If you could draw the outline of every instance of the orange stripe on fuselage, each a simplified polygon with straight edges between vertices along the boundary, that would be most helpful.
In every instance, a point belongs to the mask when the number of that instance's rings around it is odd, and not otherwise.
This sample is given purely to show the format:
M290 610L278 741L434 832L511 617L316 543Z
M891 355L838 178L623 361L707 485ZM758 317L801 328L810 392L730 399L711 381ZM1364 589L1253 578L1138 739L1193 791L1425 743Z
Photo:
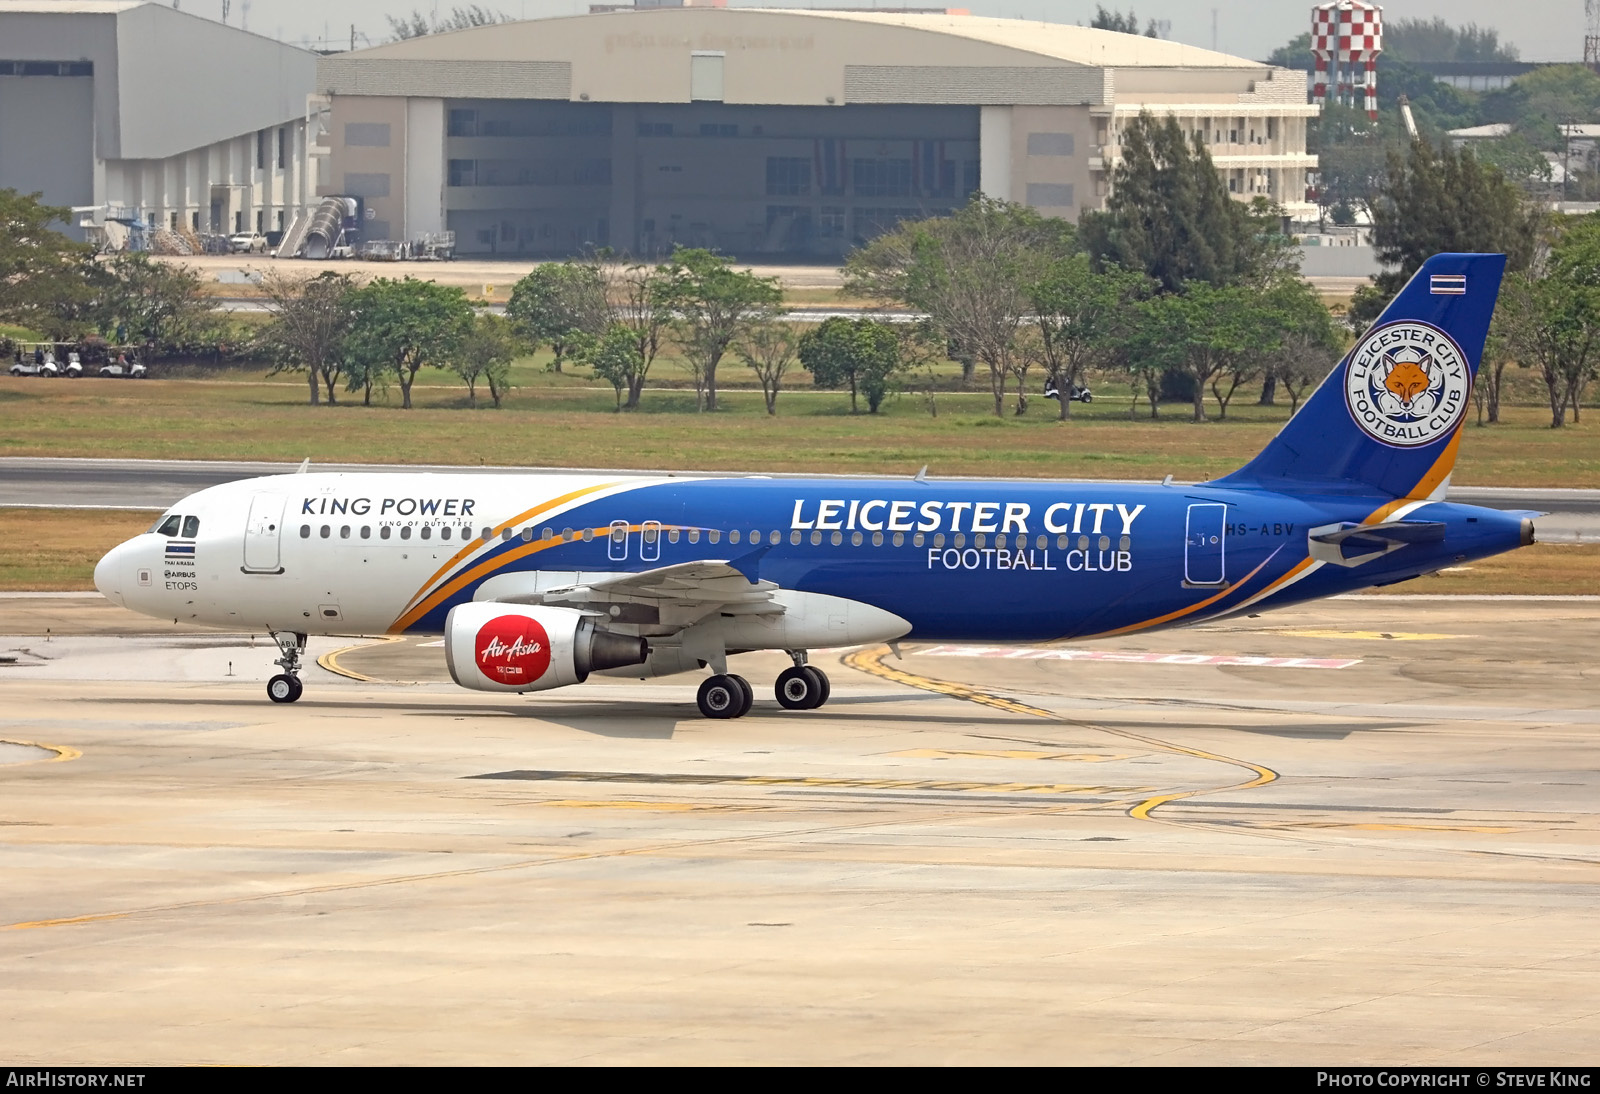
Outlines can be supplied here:
M1152 619L1084 637L1085 639L1108 637L1140 630L1159 625L1203 609L1239 589L1253 578L1279 552L1275 551L1238 582L1197 603Z
M503 530L541 515L553 508L573 500L622 484L614 482L579 489L547 501L491 528L491 535L499 535ZM436 581L463 559L479 548L475 546L466 546L459 551L423 583L419 590L406 604L403 613L409 611Z

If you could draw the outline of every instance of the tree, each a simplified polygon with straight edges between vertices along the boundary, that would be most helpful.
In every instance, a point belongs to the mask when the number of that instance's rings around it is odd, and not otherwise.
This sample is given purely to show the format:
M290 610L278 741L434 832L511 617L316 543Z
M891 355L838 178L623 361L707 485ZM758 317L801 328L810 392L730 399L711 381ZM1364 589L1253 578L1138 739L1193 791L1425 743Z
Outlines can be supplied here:
M511 319L489 312L481 311L474 314L449 363L452 370L467 384L469 407L476 409L476 386L480 379L487 382L495 409L500 408L503 397L509 389L509 370L512 363L525 348Z
M1482 113L1485 121L1509 122L1536 147L1548 151L1562 151L1566 142L1559 126L1567 123L1592 121L1600 111L1600 76L1582 64L1541 67L1520 77L1507 88L1483 95Z
M736 351L741 360L755 373L762 387L768 415L775 415L777 398L784 376L797 358L800 339L795 325L773 312L757 317L745 330L736 345Z
M1515 62L1519 55L1515 46L1498 42L1498 31L1471 23L1457 28L1439 16L1431 20L1416 18L1401 18L1384 22L1384 53L1409 62Z
M1547 389L1552 428L1562 428L1569 407L1577 423L1582 394L1600 362L1600 218L1590 215L1572 224L1558 226L1547 261L1508 280L1502 290L1507 340L1521 364L1537 369Z
M1018 374L1017 331L1032 310L1027 288L1037 281L1051 262L1075 250L1075 232L1067 221L1044 217L1026 206L979 195L951 216L904 223L850 255L845 265L846 290L887 303L900 303L928 314L934 327L956 351L988 366L996 417L1002 416L1008 377ZM1019 388L1019 403L1025 402L1025 392Z
M1225 419L1228 405L1238 388L1260 370L1268 355L1281 345L1276 313L1259 293L1239 286L1217 286L1193 280L1179 293L1161 295L1137 305L1138 326L1134 334L1145 373L1156 367L1178 370L1192 381L1193 421L1205 421L1204 397L1208 386L1219 405L1219 418Z
M1116 268L1096 273L1087 255L1080 253L1056 260L1028 291L1041 341L1041 357L1049 381L1059 393L1059 418L1064 421L1070 416L1070 394L1088 367L1109 359L1125 334L1133 303L1147 290L1148 283L1141 275Z
M278 362L275 370L303 370L307 373L310 405L320 404L320 388L325 386L329 405L336 403L336 388L344 363L344 343L353 319L351 295L360 284L352 275L327 271L312 277L295 277L273 270L264 275L260 284L274 318L262 334L262 342L272 351Z
M366 386L369 400L371 385L380 378L393 377L402 389L402 409L412 409L411 392L417 373L424 367L441 365L455 359L472 321L473 310L462 289L407 277L402 280L380 278L350 294L354 317L347 343L351 359L359 365L352 373L352 386Z
M1309 283L1295 280L1276 289L1270 302L1272 314L1264 317L1278 329L1279 337L1277 345L1265 354L1264 369L1266 378L1284 389L1290 395L1292 416L1306 391L1322 381L1329 373L1342 348L1341 337L1327 308Z
M121 252L99 263L105 275L97 280L98 296L91 306L98 331L122 344L141 345L147 360L178 347L201 341L216 333L218 324L200 274L186 265L158 261L140 252Z
M0 189L0 319L55 333L64 308L82 304L90 295L84 272L91 264L89 247L74 242L51 226L68 220L69 208L42 205L39 194L24 195L13 189Z
M386 16L394 40L405 40L433 34L449 32L513 21L509 15L475 4L471 4L464 7L453 7L447 15L440 17L436 9L431 19L415 8L411 15L398 18L391 15Z
M899 340L891 324L866 318L852 320L833 316L806 333L799 341L798 357L811 373L815 386L829 388L848 385L851 393L851 413L858 413L857 392L867 397L869 412L876 415L883 399L891 390L900 367Z
M1525 203L1523 195L1498 169L1479 163L1471 149L1435 148L1421 140L1412 142L1408 155L1390 152L1385 179L1373 208L1373 238L1378 260L1390 269L1376 277L1373 290L1356 294L1350 313L1354 322L1370 322L1428 257L1440 252L1502 252L1508 255L1508 268L1513 272L1526 269L1533 257L1540 217L1537 210Z
M1245 205L1231 198L1198 134L1188 137L1172 115L1160 120L1142 112L1123 132L1122 159L1114 171L1112 191L1104 212L1085 212L1079 228L1084 246L1101 269L1114 265L1150 275L1164 292L1177 292L1191 279L1218 284L1266 284L1291 250L1277 228L1278 219L1270 205Z
M1268 56L1267 63L1274 66L1311 71L1314 67L1314 59L1311 49L1311 36L1309 32L1303 32L1275 50Z
M1109 10L1098 4L1096 14L1090 24L1091 28L1130 34L1140 34L1138 16L1131 8L1126 16L1114 10ZM1152 19L1148 23L1143 36L1155 38L1160 36L1156 22Z
M620 412L623 407L623 392L631 390L631 382L637 367L637 346L633 330L625 324L613 323L597 338L586 338L576 348L580 357L591 369L596 377L605 380L613 386L616 398L616 410Z
M604 248L593 256L592 263L605 287L604 298L608 303L607 321L598 339L594 337L585 340L581 351L586 361L592 357L598 341L620 337L612 332L618 327L626 329L630 352L625 363L626 398L623 409L632 409L638 406L647 375L661 348L663 336L672 318L667 302L667 280L657 268L627 260Z
M706 249L676 247L669 261L659 268L663 304L674 312L673 329L694 373L698 407L712 412L717 409L716 371L720 361L741 334L764 312L776 307L782 299L777 278L759 277L749 270L734 270L726 257Z
M515 284L506 307L506 314L516 322L535 351L540 345L549 345L554 354L553 369L559 374L577 336L598 336L609 322L605 279L595 263L566 261L540 264Z

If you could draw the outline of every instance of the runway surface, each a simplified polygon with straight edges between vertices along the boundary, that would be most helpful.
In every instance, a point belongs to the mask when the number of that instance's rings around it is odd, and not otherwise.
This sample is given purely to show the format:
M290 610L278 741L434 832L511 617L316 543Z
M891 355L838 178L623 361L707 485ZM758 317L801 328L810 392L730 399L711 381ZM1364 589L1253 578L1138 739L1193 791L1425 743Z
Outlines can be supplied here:
M257 476L290 473L298 469L296 464L250 462L80 459L74 458L0 457L0 506L38 507L143 508L163 510L188 494L207 487ZM1548 515L1536 522L1541 542L1587 543L1600 541L1600 490L1545 488L1513 488L1452 486L1450 500L1508 510L1534 510ZM404 465L356 465L314 464L317 471L365 471L461 473L571 473L575 471L626 472L630 469L517 468ZM686 476L729 473L681 472ZM766 477L804 477L765 473ZM656 474L660 471L637 470L638 474Z
M92 598L0 597L0 796L0 1004L11 1063L1242 1063L1587 1064L1600 1037L1593 910L1600 886L1596 599L1353 598L1221 624L1056 650L946 645L818 653L835 686L822 711L782 712L769 693L783 657L738 657L759 698L744 720L707 722L693 708L694 677L604 682L528 697L477 695L446 684L441 650L427 641L321 640L299 705L271 706L262 689L274 653L266 639L153 626Z

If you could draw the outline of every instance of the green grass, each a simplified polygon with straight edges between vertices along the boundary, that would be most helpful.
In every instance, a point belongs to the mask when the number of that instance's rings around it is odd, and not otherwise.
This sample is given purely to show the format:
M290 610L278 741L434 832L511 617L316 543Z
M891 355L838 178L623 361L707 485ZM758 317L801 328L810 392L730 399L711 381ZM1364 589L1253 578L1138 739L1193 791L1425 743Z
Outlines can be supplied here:
M715 414L696 414L688 370L671 358L658 362L639 411L617 414L612 392L579 369L556 375L535 357L515 366L515 389L502 410L491 410L483 388L479 410L467 410L463 387L441 372L424 373L414 391L415 410L401 412L396 389L387 402L363 408L358 396L340 393L340 406L309 407L304 377L234 369L147 381L48 381L0 376L0 455L339 461L774 471L910 475L926 463L931 474L1067 478L1205 479L1228 472L1260 449L1288 418L1288 406L1257 407L1253 392L1240 392L1226 422L1190 423L1186 404L1162 406L1162 420L1151 422L1143 405L1131 420L1127 386L1096 378L1097 401L1073 407L1073 421L1057 422L1055 402L1035 397L1026 416L995 419L987 390L938 392L938 417L930 417L922 393L889 399L880 415L851 415L845 393L815 391L804 373L796 373L770 419L748 371L731 361L723 365L722 409ZM1481 485L1600 486L1600 440L1592 423L1552 431L1529 374L1520 373L1502 425L1467 430L1455 482ZM960 374L948 364L939 377L940 387L956 387Z

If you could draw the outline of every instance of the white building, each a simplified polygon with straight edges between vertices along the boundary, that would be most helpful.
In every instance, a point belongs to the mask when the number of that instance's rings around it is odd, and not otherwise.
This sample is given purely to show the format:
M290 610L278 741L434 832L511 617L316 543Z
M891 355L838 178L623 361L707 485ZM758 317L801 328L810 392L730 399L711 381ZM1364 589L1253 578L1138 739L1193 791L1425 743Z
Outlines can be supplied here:
M41 194L48 204L131 214L157 226L224 232L280 230L315 197L308 152L308 98L315 89L316 55L156 3L135 0L7 0L0 4L0 187Z
M1240 200L1266 196L1297 218L1315 215L1306 197L1306 123L1318 110L1306 101L1305 74L1168 41L1066 25L957 15L669 7L537 20L433 35L321 59L317 85L332 98L331 165L324 192L361 198L368 238L408 239L449 229L461 253L563 254L597 243L649 255L683 242L745 256L772 254L834 258L902 219L948 212L977 190L1071 219L1105 203L1126 124L1142 110L1171 115L1205 142L1230 190Z

